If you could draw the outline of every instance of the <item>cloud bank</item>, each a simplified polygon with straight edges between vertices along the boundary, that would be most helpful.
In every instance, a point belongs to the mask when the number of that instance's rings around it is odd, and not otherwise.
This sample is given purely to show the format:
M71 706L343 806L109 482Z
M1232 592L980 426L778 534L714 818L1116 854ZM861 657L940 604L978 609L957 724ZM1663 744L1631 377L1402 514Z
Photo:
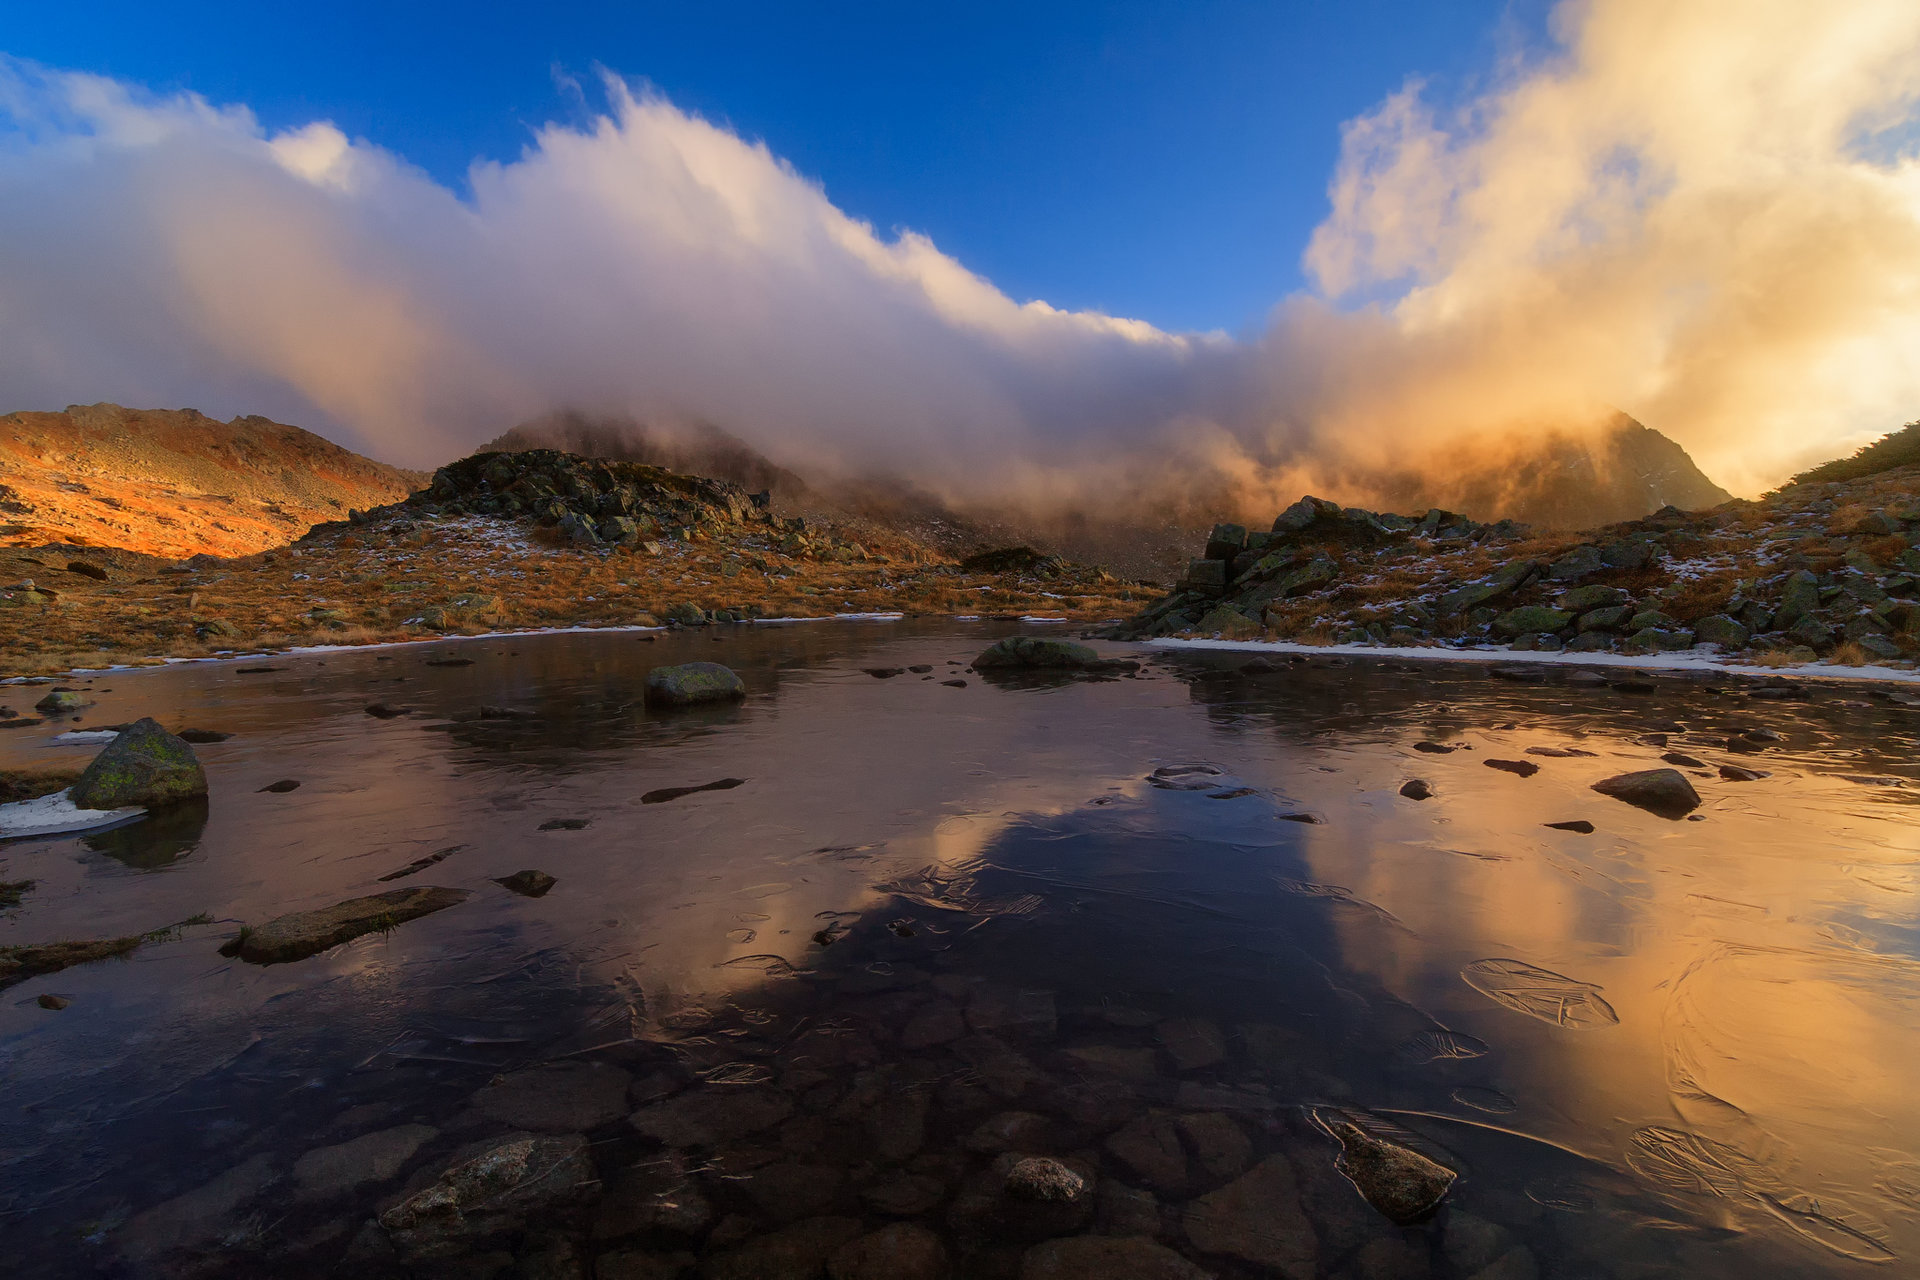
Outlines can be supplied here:
M1906 0L1857 0L1818 11L1795 0L1593 0L1557 10L1553 50L1499 69L1479 97L1444 113L1413 83L1347 127L1328 217L1306 251L1314 292L1279 302L1264 332L1246 339L1164 332L1140 321L1014 301L917 234L880 235L763 147L609 78L604 111L584 126L547 125L512 163L476 165L464 199L391 154L321 122L270 134L246 110L12 61L0 69L0 408L42 408L95 399L265 414L307 425L389 461L432 466L515 423L564 406L670 424L709 421L801 470L903 473L954 499L1143 490L1177 472L1226 482L1249 505L1289 499L1310 484L1356 494L1381 467L1457 466L1511 434L1584 427L1615 404L1682 441L1721 482L1748 492L1920 413L1920 9Z

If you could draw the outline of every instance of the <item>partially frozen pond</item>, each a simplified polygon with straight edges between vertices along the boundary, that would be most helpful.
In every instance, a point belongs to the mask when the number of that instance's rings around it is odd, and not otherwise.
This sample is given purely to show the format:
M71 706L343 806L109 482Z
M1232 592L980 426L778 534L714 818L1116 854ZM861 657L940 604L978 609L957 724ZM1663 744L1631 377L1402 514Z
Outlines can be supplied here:
M234 735L199 748L212 796L115 829L0 844L0 880L37 882L0 920L0 947L134 935L208 917L115 958L25 980L0 993L0 1222L17 1275L860 1276L945 1253L956 1276L1817 1277L1920 1258L1920 908L1916 908L1920 711L1853 685L1770 686L1719 674L1604 673L1623 688L1546 671L1278 656L1142 650L1136 677L995 683L963 668L1006 624L844 623L525 637L99 674L83 717L0 731L0 768L76 766L98 745L55 736L148 716ZM465 899L289 964L222 957L244 924L427 885L466 891ZM751 691L739 707L659 713L640 705L650 666L725 661ZM1671 820L1591 790L1611 774L1679 768L1703 804Z

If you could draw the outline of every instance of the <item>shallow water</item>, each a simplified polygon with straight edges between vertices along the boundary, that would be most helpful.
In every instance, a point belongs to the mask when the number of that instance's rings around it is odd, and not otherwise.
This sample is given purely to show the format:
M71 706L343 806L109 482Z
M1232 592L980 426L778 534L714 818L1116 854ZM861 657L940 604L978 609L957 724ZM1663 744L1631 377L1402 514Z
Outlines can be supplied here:
M633 632L521 637L101 674L84 719L0 735L0 768L84 761L96 747L52 743L55 732L146 716L235 735L203 748L212 801L114 831L0 845L0 878L38 880L22 907L0 916L0 945L141 932L207 913L216 923L0 992L0 1222L23 1274L166 1273L194 1255L242 1274L329 1274L379 1208L503 1126L469 1103L490 1078L545 1062L591 1060L701 1088L773 1086L799 1108L786 1125L696 1160L689 1176L744 1235L781 1218L750 1172L799 1161L833 1183L809 1209L886 1222L858 1194L899 1163L945 1186L947 1199L918 1216L965 1256L962 1274L1009 1274L1015 1242L969 1238L951 1197L992 1160L964 1139L997 1111L1052 1115L1044 1147L1097 1162L1104 1182L1142 1182L1101 1145L1114 1124L1145 1111L1228 1114L1257 1157L1281 1151L1298 1167L1320 1275L1364 1275L1390 1240L1400 1275L1467 1276L1524 1248L1543 1276L1828 1276L1920 1257L1920 966L1916 966L1916 711L1837 684L1775 701L1728 677L1652 677L1653 693L1491 678L1487 669L1356 662L1241 675L1245 654L1152 654L1137 677L1004 686L961 672L995 624L828 623L638 637ZM473 889L465 904L294 964L257 967L216 954L240 924L417 883ZM1439 1214L1403 1230L1373 1212L1333 1170L1332 1107L1462 1172ZM406 1122L439 1131L393 1179L326 1203L286 1193L301 1153ZM1673 751L1700 758L1698 820L1669 821L1591 792L1589 783ZM647 668L696 658L729 662L752 691L740 708L660 714L638 705ZM1185 1239L1179 1206L1232 1177L1195 1159L1160 1195L1163 1238L1221 1276L1270 1274ZM139 1216L241 1167L253 1181L213 1225L169 1237ZM893 1154L856 1103L875 1083L931 1095L920 1149ZM618 1120L593 1132L602 1179L660 1157ZM908 1050L901 1028L949 1002L968 1011L967 1036ZM517 897L492 881L530 867L558 877L546 897ZM655 1233L617 1246L717 1251L701 1237ZM591 1207L539 1230L574 1231L587 1255ZM1118 1079L1091 1112L1062 1093ZM1757 782L1722 781L1721 762L1769 772ZM1539 764L1532 777L1485 767L1490 758ZM648 804L650 792L745 780ZM484 703L534 718L471 719ZM394 720L364 714L373 701L410 709ZM1416 776L1434 790L1424 802L1398 794ZM880 680L864 668L932 666ZM1585 818L1591 835L1545 827Z

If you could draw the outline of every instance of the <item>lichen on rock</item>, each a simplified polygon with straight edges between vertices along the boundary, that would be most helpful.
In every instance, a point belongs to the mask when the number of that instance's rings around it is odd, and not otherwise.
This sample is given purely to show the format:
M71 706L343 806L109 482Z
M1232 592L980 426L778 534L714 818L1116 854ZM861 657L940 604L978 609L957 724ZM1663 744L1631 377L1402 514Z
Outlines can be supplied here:
M71 789L71 801L82 809L111 810L132 807L156 807L208 794L205 772L190 746L149 718L143 718L126 729L94 759Z

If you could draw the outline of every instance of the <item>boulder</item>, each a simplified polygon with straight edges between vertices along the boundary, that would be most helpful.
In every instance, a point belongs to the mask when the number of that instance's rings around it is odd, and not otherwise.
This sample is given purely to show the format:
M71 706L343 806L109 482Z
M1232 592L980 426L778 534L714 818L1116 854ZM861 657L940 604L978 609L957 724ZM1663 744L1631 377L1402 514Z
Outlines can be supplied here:
M1559 608L1578 614L1598 607L1623 605L1630 602L1630 595L1619 587L1600 585L1591 585L1571 589L1560 594L1555 602Z
M1694 632L1697 642L1714 644L1726 650L1743 649L1749 641L1750 635L1747 628L1733 619L1720 613L1701 618L1695 623Z
M1818 652L1831 648L1836 641L1831 628L1819 618L1809 613L1798 618L1786 631L1787 636L1804 646Z
M1228 564L1222 560L1202 558L1190 561L1182 583L1187 589L1205 594L1218 595L1224 591L1228 578Z
M1644 650L1653 651L1676 651L1691 648L1694 643L1694 636L1692 632L1682 630L1678 631L1649 626L1635 631L1628 638L1628 642Z
M1885 660L1896 660L1906 656L1896 643L1882 635L1874 634L1863 634L1856 639L1855 643L1873 657Z
M1327 500L1305 496L1282 512L1275 520L1271 530L1275 534L1299 533L1319 519L1337 517L1342 510L1338 504Z
M254 963L265 964L296 961L373 931L389 929L400 923L456 905L468 898L468 890L441 887L421 886L352 899L324 909L283 915L255 928L244 928L239 936L221 948L221 953Z
M1228 640L1244 640L1258 637L1262 630L1261 623L1229 605L1221 604L1202 616L1194 629L1206 635L1216 634Z
M83 691L68 689L57 689L48 693L35 704L35 709L46 715L68 714L92 706L93 702Z
M686 627L701 626L706 624L708 620L707 614L699 606L689 602L681 602L671 606L663 615L664 621Z
M1244 526L1231 523L1222 523L1214 526L1208 538L1204 552L1205 557L1213 560L1230 561L1246 548L1248 532Z
M1553 581L1575 581L1607 568L1597 547L1582 544L1551 564L1546 575Z
M1657 609L1645 609L1632 614L1625 625L1625 629L1631 632L1650 628L1669 629L1677 629L1680 625L1677 620Z
M1663 817L1677 820L1702 804L1700 798L1689 780L1676 769L1665 768L1632 772L1613 776L1592 784L1592 790L1647 810Z
M1798 622L1820 606L1820 593L1818 578L1808 570L1802 569L1789 574L1782 586L1779 603L1774 613L1772 627L1778 630L1789 630Z
M678 707L708 703L736 701L746 698L746 687L739 675L724 665L710 662L695 662L652 669L645 678L645 702L651 706Z
M1494 632L1507 637L1557 631L1574 623L1574 613L1537 604L1510 610L1496 618L1493 624Z
M1636 611L1630 603L1597 607L1582 613L1578 620L1577 630L1582 633L1597 630L1617 631L1625 627Z
M1277 596L1290 598L1321 588L1333 582L1338 576L1338 567L1327 557L1316 557L1308 564L1292 570L1274 585Z
M1600 548L1600 559L1608 569L1637 569L1645 567L1655 558L1656 544L1646 539L1629 538L1610 543Z
M150 718L143 718L121 732L89 765L69 793L74 804L83 809L107 810L131 807L153 807L207 795L206 776L191 747Z
M1064 640L1027 636L1015 636L999 641L976 657L972 664L977 669L1035 668L1040 669L1086 669L1099 666L1102 662L1097 652L1088 646Z
M1020 1280L1210 1280L1212 1275L1173 1250L1146 1237L1123 1237L1088 1235L1047 1241L1028 1250L1021 1261Z
M1534 576L1537 566L1529 561L1519 561L1504 566L1485 581L1457 589L1442 596L1435 606L1436 612L1443 615L1469 611L1508 594L1522 586Z

